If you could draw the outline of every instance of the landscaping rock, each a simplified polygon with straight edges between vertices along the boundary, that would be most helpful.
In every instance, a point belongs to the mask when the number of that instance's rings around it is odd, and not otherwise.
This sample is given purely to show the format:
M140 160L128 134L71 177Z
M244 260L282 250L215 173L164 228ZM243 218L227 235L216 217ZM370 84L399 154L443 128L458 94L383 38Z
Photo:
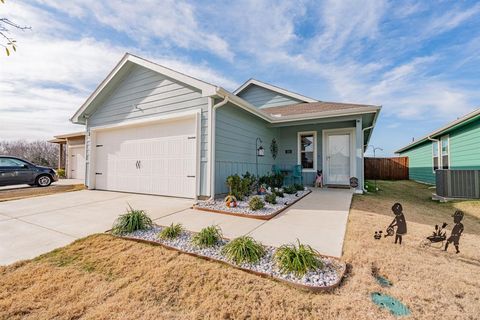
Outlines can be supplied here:
M270 246L265 246L265 254L259 262L254 264L246 263L238 265L240 267L265 274L299 284L314 287L329 287L338 283L343 273L338 271L342 269L340 263L334 259L325 257L320 257L325 268L310 271L302 277L298 277L293 274L287 273L288 274L281 273L275 262L274 255L277 248ZM189 231L183 231L180 236L174 239L159 239L158 235L164 227L156 226L147 230L141 230L125 235L125 237L156 242L162 244L172 247L182 251L199 255L231 263L221 252L223 246L230 241L226 239L222 239L216 246L207 248L201 248L194 245L191 241L194 233Z

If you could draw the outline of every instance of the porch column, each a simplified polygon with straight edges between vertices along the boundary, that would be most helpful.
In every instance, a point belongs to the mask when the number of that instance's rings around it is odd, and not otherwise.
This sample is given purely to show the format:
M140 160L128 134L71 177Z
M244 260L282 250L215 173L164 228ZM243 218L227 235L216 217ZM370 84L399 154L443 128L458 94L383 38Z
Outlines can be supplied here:
M62 165L64 161L64 145L63 143L59 143L59 151L58 166L57 164L58 169L62 169L63 168Z
M356 141L356 150L355 154L356 164L356 175L358 179L359 184L357 188L356 187L356 192L361 193L363 192L364 180L364 175L363 154L364 156L363 141L364 141L362 129L362 118L358 118L356 121L355 135Z

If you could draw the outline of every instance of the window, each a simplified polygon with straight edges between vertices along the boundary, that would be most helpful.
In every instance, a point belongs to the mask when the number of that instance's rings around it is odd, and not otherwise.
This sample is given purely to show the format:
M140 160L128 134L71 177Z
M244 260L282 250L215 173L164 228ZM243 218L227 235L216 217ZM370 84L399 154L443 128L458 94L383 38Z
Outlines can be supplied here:
M317 163L316 154L317 154L316 147L317 149L316 142L316 132L299 132L298 135L298 162L302 167L303 171L315 171L317 167Z
M432 144L433 166L433 170L435 173L435 170L439 169L439 150L438 145L439 145L437 141L433 141Z
M441 163L442 169L449 169L449 136L445 136L441 138Z
M0 158L0 167L20 167L26 164L26 163L17 159L9 158Z

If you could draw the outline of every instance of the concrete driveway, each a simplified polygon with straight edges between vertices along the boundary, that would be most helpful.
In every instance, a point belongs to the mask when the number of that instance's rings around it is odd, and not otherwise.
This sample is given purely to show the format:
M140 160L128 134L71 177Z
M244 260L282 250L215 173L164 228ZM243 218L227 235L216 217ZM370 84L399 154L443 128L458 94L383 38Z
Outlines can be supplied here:
M129 203L133 208L146 210L153 219L162 217L191 207L194 200L175 198L101 191L94 191L85 190L4 202L0 203L0 255L0 265L8 264L23 259L28 259L62 246L66 245L75 240L93 233L103 232L111 228L113 222L119 214L124 213Z
M310 245L323 254L338 257L342 256L342 249L352 194L351 190L331 189L314 189L313 192L271 220L267 221L206 212L190 209L193 200L166 197L86 190L0 203L0 265L14 262L21 259L29 259L58 247L66 245L76 239L109 229L118 215L125 212L128 203L135 208L145 210L157 224L166 225L172 223L182 223L187 230L196 231L213 224L219 225L222 229L224 236L231 238L247 234L267 245L279 246L286 243L293 243L298 239L302 242Z

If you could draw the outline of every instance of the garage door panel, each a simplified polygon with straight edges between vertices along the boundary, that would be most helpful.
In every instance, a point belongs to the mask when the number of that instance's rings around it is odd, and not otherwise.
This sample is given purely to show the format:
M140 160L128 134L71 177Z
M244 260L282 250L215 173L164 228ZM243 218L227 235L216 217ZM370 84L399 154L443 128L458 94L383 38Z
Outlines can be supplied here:
M97 150L96 161L96 169L103 174L97 177L97 189L154 194L187 197L194 197L196 183L195 179L196 165L197 148L195 135L195 120L191 118L134 128L127 128L97 132L97 143L103 145L102 150Z

